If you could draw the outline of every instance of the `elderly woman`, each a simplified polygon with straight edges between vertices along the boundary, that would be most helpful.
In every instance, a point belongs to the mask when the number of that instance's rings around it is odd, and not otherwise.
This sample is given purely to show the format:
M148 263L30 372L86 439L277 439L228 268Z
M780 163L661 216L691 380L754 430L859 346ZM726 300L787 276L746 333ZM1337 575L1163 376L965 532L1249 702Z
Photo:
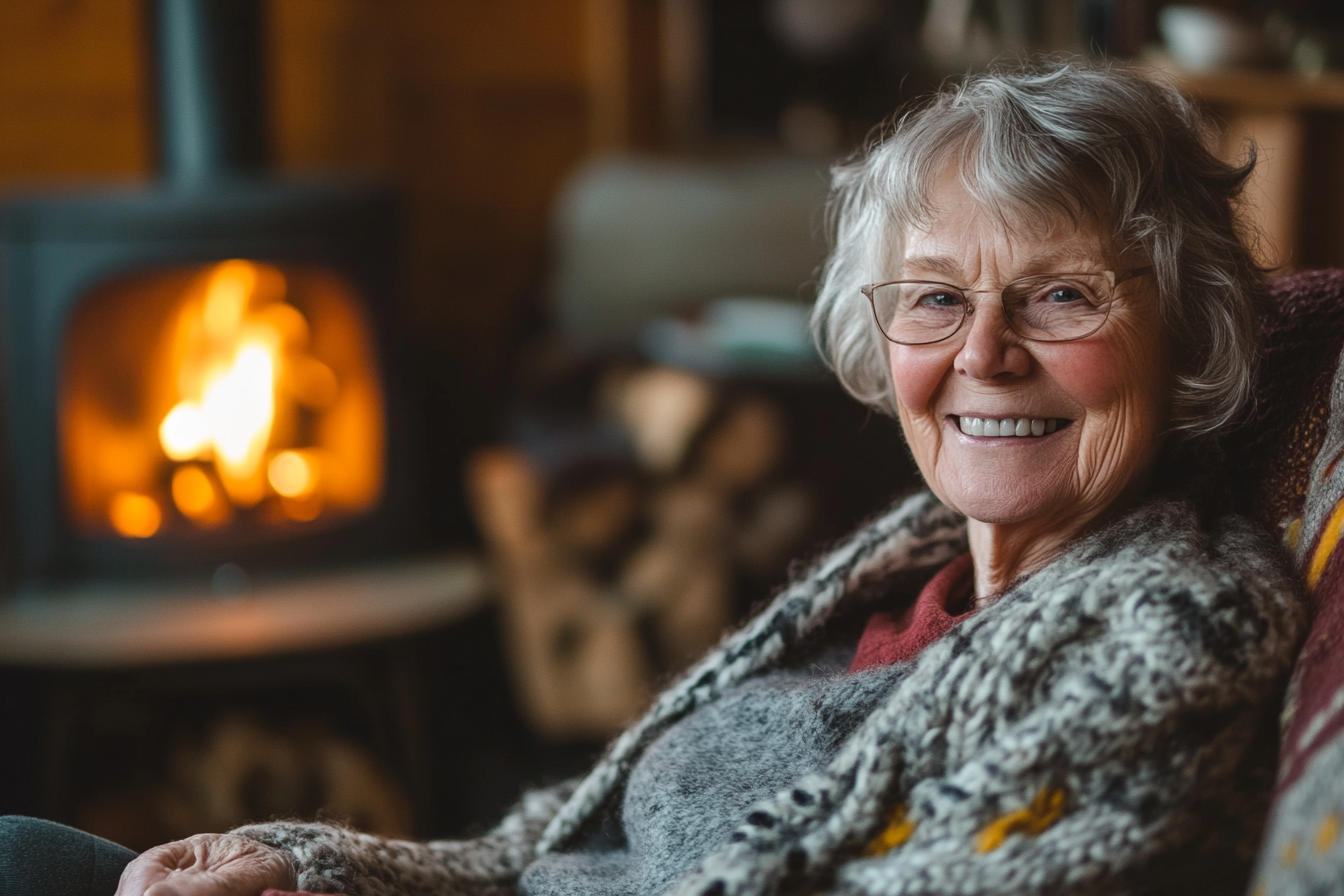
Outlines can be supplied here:
M390 842L326 824L271 822L155 848L127 867L119 894L253 894L270 887L365 894L655 894L1145 892L1239 889L1257 842L1272 773L1275 704L1302 630L1303 612L1273 547L1246 521L1219 513L1216 489L1183 487L1191 470L1217 456L1217 437L1247 401L1254 366L1253 319L1264 285L1238 231L1233 206L1252 166L1230 167L1211 155L1201 117L1175 91L1128 72L1064 64L971 77L907 114L834 178L835 246L813 315L818 343L843 382L858 398L897 417L928 487L862 527L662 695L583 780L530 794L495 830L472 842Z

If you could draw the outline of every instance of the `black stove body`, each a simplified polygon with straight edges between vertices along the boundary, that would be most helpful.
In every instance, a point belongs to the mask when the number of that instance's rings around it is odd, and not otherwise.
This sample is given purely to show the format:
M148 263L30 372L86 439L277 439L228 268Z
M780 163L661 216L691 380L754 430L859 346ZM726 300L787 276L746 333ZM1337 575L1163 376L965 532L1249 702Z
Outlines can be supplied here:
M209 575L222 564L294 568L388 554L410 545L419 526L414 426L397 379L392 309L397 290L398 218L396 203L386 189L354 182L293 182L264 175L260 7L256 0L157 0L153 5L163 178L150 187L16 198L0 207L0 311L3 328L3 387L10 514L9 577L23 581L70 581L96 576ZM109 283L161 272L205 267L242 258L268 269L317 271L344 285L354 297L375 370L382 431L372 435L381 453L378 495L355 512L281 525L250 524L245 520L150 537L131 538L78 526L72 518L69 473L63 469L61 406L71 326L87 299Z

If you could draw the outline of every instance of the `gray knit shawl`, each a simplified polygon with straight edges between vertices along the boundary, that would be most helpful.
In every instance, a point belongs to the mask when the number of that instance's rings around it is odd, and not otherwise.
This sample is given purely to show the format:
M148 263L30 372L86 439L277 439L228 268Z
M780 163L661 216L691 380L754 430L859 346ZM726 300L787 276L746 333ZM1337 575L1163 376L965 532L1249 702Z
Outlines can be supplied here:
M1129 891L1145 868L1178 852L1187 858L1229 851L1248 861L1266 808L1269 765L1254 749L1271 715L1305 623L1305 611L1272 546L1248 522L1229 516L1204 529L1188 504L1154 499L1084 540L924 651L830 763L749 811L736 833L672 888L674 896L729 896L824 890L840 894L1100 893ZM895 572L943 563L965 549L963 521L926 493L904 500L832 552L665 692L578 785L534 794L495 831L478 841L419 844L380 840L329 826L274 823L237 831L290 852L305 890L367 894L507 894L532 855L566 848L586 821L609 805L647 744L669 725L753 674L778 664L790 647L819 631L842 605L872 592L871 583ZM1042 833L1016 833L993 851L977 851L976 836L997 818L1025 808L1044 787L1068 794L1066 814ZM863 858L862 850L900 803L917 826L910 840L882 857Z

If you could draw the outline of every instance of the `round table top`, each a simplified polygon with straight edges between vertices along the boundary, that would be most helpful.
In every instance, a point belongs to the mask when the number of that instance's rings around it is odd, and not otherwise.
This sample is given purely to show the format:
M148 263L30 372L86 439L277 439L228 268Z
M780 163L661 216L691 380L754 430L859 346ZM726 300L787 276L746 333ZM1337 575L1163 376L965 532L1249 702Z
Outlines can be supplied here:
M480 560L465 555L406 560L262 582L240 594L221 598L206 581L187 586L162 582L99 584L62 588L28 586L0 600L0 663L55 668L125 667L238 658L345 646L414 633L458 619L485 604L489 594L488 577Z

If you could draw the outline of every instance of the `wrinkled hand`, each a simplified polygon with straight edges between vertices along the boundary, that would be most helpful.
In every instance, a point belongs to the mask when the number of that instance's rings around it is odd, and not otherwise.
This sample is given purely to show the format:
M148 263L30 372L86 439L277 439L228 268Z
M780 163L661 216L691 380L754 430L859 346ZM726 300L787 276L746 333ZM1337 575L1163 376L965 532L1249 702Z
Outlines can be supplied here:
M128 865L122 874L116 896L257 896L269 888L292 890L296 885L295 872L288 857L279 851L247 838L225 834L202 834L156 847L143 853Z

